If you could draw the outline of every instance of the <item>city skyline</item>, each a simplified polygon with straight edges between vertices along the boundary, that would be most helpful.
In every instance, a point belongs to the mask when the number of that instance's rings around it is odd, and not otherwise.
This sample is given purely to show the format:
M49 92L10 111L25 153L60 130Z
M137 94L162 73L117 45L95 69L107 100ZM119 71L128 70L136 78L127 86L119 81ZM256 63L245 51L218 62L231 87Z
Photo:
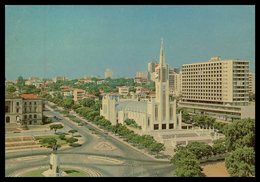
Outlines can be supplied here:
M255 72L255 6L244 6L240 5L232 6L178 6L81 6L54 6L10 5L5 7L5 75L8 80L16 80L20 75L26 78L37 76L43 78L53 78L57 76L64 76L71 79L82 78L86 75L101 76L103 79L107 68L111 69L114 73L114 77L135 77L136 71L146 71L148 63L154 61L159 62L160 38L164 39L165 58L170 67L181 68L183 64L208 61L212 56L219 56L223 59L231 59L250 60L250 72Z

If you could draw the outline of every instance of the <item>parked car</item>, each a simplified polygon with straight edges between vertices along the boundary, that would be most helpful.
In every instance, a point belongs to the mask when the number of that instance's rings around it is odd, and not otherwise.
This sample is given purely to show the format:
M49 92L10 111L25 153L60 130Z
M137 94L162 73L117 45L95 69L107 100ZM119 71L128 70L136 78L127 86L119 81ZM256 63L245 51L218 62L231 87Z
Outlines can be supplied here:
M108 134L108 132L106 131L104 131L104 134Z
M14 130L13 133L20 133L20 131L18 130Z
M79 125L77 126L83 126L85 124L82 122L77 124Z

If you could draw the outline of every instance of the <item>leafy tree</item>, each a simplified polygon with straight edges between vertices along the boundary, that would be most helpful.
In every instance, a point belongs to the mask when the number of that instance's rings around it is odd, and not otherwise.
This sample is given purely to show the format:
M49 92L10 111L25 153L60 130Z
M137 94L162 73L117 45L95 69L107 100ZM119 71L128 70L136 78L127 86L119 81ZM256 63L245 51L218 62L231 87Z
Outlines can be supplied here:
M69 113L69 111L63 110L65 111L61 111L59 112L63 115L68 115Z
M149 148L150 151L155 152L157 153L157 157L158 157L158 153L161 151L165 151L165 147L163 143L162 143L154 142L156 143L152 143Z
M253 147L250 147L244 146L238 148L234 151L232 151L229 157L225 158L225 165L228 172L232 177L248 177L255 176L255 151Z
M92 121L93 121L95 117L99 115L99 112L97 111L91 111L93 112L89 112L87 115L87 118Z
M153 137L153 136L148 135L144 135L142 136L146 136L145 137L141 144L145 147L148 148L149 148L149 147L151 144L156 142Z
M95 105L95 103L94 99L86 98L84 98L81 102L80 100L80 104L84 106L85 107L92 107L90 106Z
M50 130L54 130L55 132L56 135L56 130L58 129L62 129L64 127L60 124L54 124L50 126Z
M65 134L60 134L59 137L62 141L63 140L65 139Z
M235 120L232 124L228 125L226 130L225 131L226 145L229 152L232 151L233 151L242 146L253 147L255 151L255 120L250 118L245 118L241 120Z
M52 122L51 118L46 118L44 122L45 123L51 123Z
M189 152L186 150L180 150L171 158L170 163L173 163L177 168L174 173L174 176L181 177L199 177L203 169L201 168L200 164L193 153Z
M212 151L214 156L220 155L220 156L226 153L227 151L227 149L225 145L225 138L223 138L213 141Z
M46 138L41 141L39 142L42 144L48 144L48 146L52 146L54 142L56 142L58 141L54 138Z
M73 136L73 134L79 131L77 130L71 130L68 132L72 134L72 138Z
M19 76L18 79L17 86L20 90L21 88L22 87L25 85L25 81L22 76Z
M135 124L136 123L134 119L131 119L127 118L124 122L128 125Z
M209 157L211 156L212 148L207 146L210 146L204 142L200 142L196 141L194 142L189 143L186 147L188 151L194 154L198 160L204 157L208 158Z
M186 147L181 145L182 144L177 144L174 149L174 152L179 152L181 150L187 150Z
M68 144L69 142L71 146L73 143L78 141L78 139L74 138L67 138L66 141Z
M72 107L73 110L75 110L81 107L83 107L79 104L74 104Z
M71 98L66 98L65 97L64 102L66 108L71 108L74 104L74 100Z
M36 95L40 93L41 90L38 88L34 88L30 90L30 92Z
M11 85L7 87L6 90L7 93L12 93L16 91L16 88L12 85Z

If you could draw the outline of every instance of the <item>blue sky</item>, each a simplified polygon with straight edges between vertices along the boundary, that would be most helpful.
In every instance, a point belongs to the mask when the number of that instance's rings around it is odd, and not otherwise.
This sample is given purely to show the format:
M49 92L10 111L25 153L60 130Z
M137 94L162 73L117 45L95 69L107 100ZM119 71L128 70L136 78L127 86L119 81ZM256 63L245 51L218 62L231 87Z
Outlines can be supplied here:
M162 6L158 5L140 6L84 6L80 5L70 6L57 5L57 6L10 5L5 7L5 74L7 79L13 81L21 75L25 78L36 76L43 78L52 78L56 76L65 76L72 79L79 78L89 75L104 77L104 72L108 68L114 71L114 77L135 77L137 71L147 71L147 64L153 60L159 62L159 56L162 37L164 40L165 62L169 64L170 68L175 67L181 68L183 64L196 62L207 61L214 56L220 56L224 59L250 60L250 70L255 73L255 6L234 5L230 6L204 5L193 5L189 6L171 5ZM44 23L44 6L46 14L46 23Z

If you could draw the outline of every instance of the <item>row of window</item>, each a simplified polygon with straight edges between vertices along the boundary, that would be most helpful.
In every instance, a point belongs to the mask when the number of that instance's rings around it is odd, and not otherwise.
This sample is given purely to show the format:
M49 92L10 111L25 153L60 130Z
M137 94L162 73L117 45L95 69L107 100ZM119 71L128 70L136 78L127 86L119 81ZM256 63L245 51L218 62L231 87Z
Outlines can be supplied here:
M210 100L222 100L222 98L216 97L202 97L188 96L183 96L183 98L196 99ZM224 100L225 100L225 99L224 98Z
M17 102L16 105L19 106L19 102ZM27 102L24 102L24 105L27 105ZM29 105L32 105L32 102L29 102ZM35 105L38 103L34 102L34 106Z
M222 81L222 79L220 78L210 78L202 79L193 78L189 79L182 79L183 82L187 81L185 82L190 81L188 82L193 81L193 82L196 81L194 82L203 81Z
M184 86L181 88L213 88L211 89L215 88L213 89L219 89L220 88L221 90L222 86ZM224 86L223 88L225 88Z
M220 63L212 63L198 64L194 65L196 64L192 65L183 65L182 68L193 68L196 67L194 68L199 67L203 67L207 66L205 67L211 66L215 66L222 65L221 61Z
M213 74L202 75L198 74L193 75L189 74L185 74L188 76L183 75L182 78L195 78L199 77L197 78L204 77L202 78L207 77L222 77L222 74L218 74L218 72L217 72Z

